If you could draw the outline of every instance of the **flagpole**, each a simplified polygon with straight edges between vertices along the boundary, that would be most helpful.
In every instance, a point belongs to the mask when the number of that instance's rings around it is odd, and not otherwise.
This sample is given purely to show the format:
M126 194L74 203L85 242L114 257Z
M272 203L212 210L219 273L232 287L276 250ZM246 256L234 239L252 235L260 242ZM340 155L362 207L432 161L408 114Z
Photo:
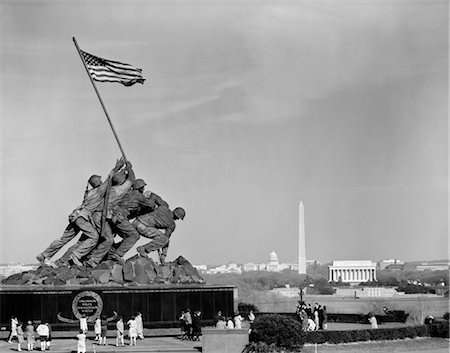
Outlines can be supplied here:
M94 80L93 80L82 55L80 49L76 40L73 36L73 41L76 48L80 57L87 74L91 82L103 109L109 124L111 128L120 150L126 162L128 160L127 159L124 151L121 144L118 136L110 118L105 105L104 104L99 92L95 84Z
M110 118L105 105L96 86L94 81L91 76L81 52L75 37L73 37L73 41L82 62L88 76L91 82L106 116L107 119L124 159L127 161L127 159L117 134ZM107 189L105 195L101 217L100 234L102 237L106 237L106 226L105 228L107 214L109 195L110 190L112 185L112 181L110 177L108 177L107 182Z

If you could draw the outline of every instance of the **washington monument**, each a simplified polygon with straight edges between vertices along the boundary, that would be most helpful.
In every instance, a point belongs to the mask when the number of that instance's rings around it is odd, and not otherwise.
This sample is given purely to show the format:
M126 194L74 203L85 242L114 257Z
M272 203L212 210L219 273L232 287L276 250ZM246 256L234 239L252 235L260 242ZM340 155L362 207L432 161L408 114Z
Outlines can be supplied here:
M306 246L305 229L304 210L304 206L302 201L300 201L299 210L299 240L298 263L298 273L301 274L306 274Z

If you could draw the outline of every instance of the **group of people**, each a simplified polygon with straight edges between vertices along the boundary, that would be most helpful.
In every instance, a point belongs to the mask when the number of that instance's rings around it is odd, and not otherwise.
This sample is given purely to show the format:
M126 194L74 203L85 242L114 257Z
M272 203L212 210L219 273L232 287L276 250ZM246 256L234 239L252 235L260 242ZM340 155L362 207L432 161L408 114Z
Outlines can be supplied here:
M327 311L326 306L322 306L317 303L315 303L313 308L310 304L303 303L305 302L301 302L297 304L296 313L302 325L302 330L307 331L326 330L328 318L327 317Z
M136 345L137 338L144 339L144 335L142 314L140 312L136 312L127 322L129 343L130 346ZM109 318L102 316L95 320L94 327L95 341L97 341L98 345L107 345L106 341L108 332L108 323L116 319L112 318ZM80 325L80 329L77 336L78 342L77 349L77 353L86 353L86 339L88 330L87 317L83 314L79 319ZM124 340L125 334L125 324L122 317L120 315L115 323L116 331L116 346L125 346Z
M215 327L219 329L243 329L242 325L245 319L239 312L232 316L223 316L222 311L218 311L218 312L215 318ZM252 326L255 319L255 315L251 309L246 319L249 321L250 330Z
M179 319L182 332L181 340L190 340L199 341L201 334L201 311L194 311L192 314L191 311L188 307L186 310L183 310Z
M51 341L51 326L46 322L41 322L35 327L32 321L28 320L26 326L24 327L22 322L18 320L16 316L12 316L10 322L10 333L8 339L8 343L13 343L12 339L17 340L17 350L22 352L22 345L26 340L27 344L27 351L33 351L37 339L39 339L41 351L48 350L50 349Z
M175 229L175 220L184 219L186 212L181 206L171 210L167 202L155 193L144 189L147 185L143 179L136 179L131 163L120 158L104 182L100 175L92 175L88 180L82 203L69 216L69 223L60 238L55 240L41 253L36 256L37 260L44 265L60 266L71 265L96 267L103 259L121 261L126 252L131 249L141 236L151 239L147 244L136 248L140 256L147 257L149 252L158 251L160 262L164 264L168 249L170 237ZM81 232L79 240L65 252L63 256L54 262L50 260L62 247L76 237ZM122 240L114 244L114 239L117 234Z

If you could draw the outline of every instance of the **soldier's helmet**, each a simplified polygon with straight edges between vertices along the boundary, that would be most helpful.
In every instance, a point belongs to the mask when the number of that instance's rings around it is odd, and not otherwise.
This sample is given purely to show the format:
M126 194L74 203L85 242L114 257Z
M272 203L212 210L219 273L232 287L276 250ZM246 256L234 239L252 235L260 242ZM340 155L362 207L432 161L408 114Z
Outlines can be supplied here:
M174 215L179 219L184 219L185 215L186 214L184 209L180 207L178 207L173 210Z
M123 171L117 174L112 177L112 185L119 185L123 184L126 179L126 175Z
M144 181L143 179L136 179L133 184L133 188L134 190L138 190L147 185Z
M92 175L88 180L89 184L94 188L100 185L101 181L101 176L97 175Z

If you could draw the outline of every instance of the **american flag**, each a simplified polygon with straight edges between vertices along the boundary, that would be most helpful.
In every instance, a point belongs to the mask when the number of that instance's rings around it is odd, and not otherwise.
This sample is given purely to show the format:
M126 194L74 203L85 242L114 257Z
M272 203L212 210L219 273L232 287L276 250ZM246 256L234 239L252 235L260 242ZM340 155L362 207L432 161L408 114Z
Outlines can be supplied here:
M130 86L138 82L139 83L144 84L145 79L142 75L142 70L128 64L101 58L80 50L91 77L96 81L103 82L119 82L126 86Z

